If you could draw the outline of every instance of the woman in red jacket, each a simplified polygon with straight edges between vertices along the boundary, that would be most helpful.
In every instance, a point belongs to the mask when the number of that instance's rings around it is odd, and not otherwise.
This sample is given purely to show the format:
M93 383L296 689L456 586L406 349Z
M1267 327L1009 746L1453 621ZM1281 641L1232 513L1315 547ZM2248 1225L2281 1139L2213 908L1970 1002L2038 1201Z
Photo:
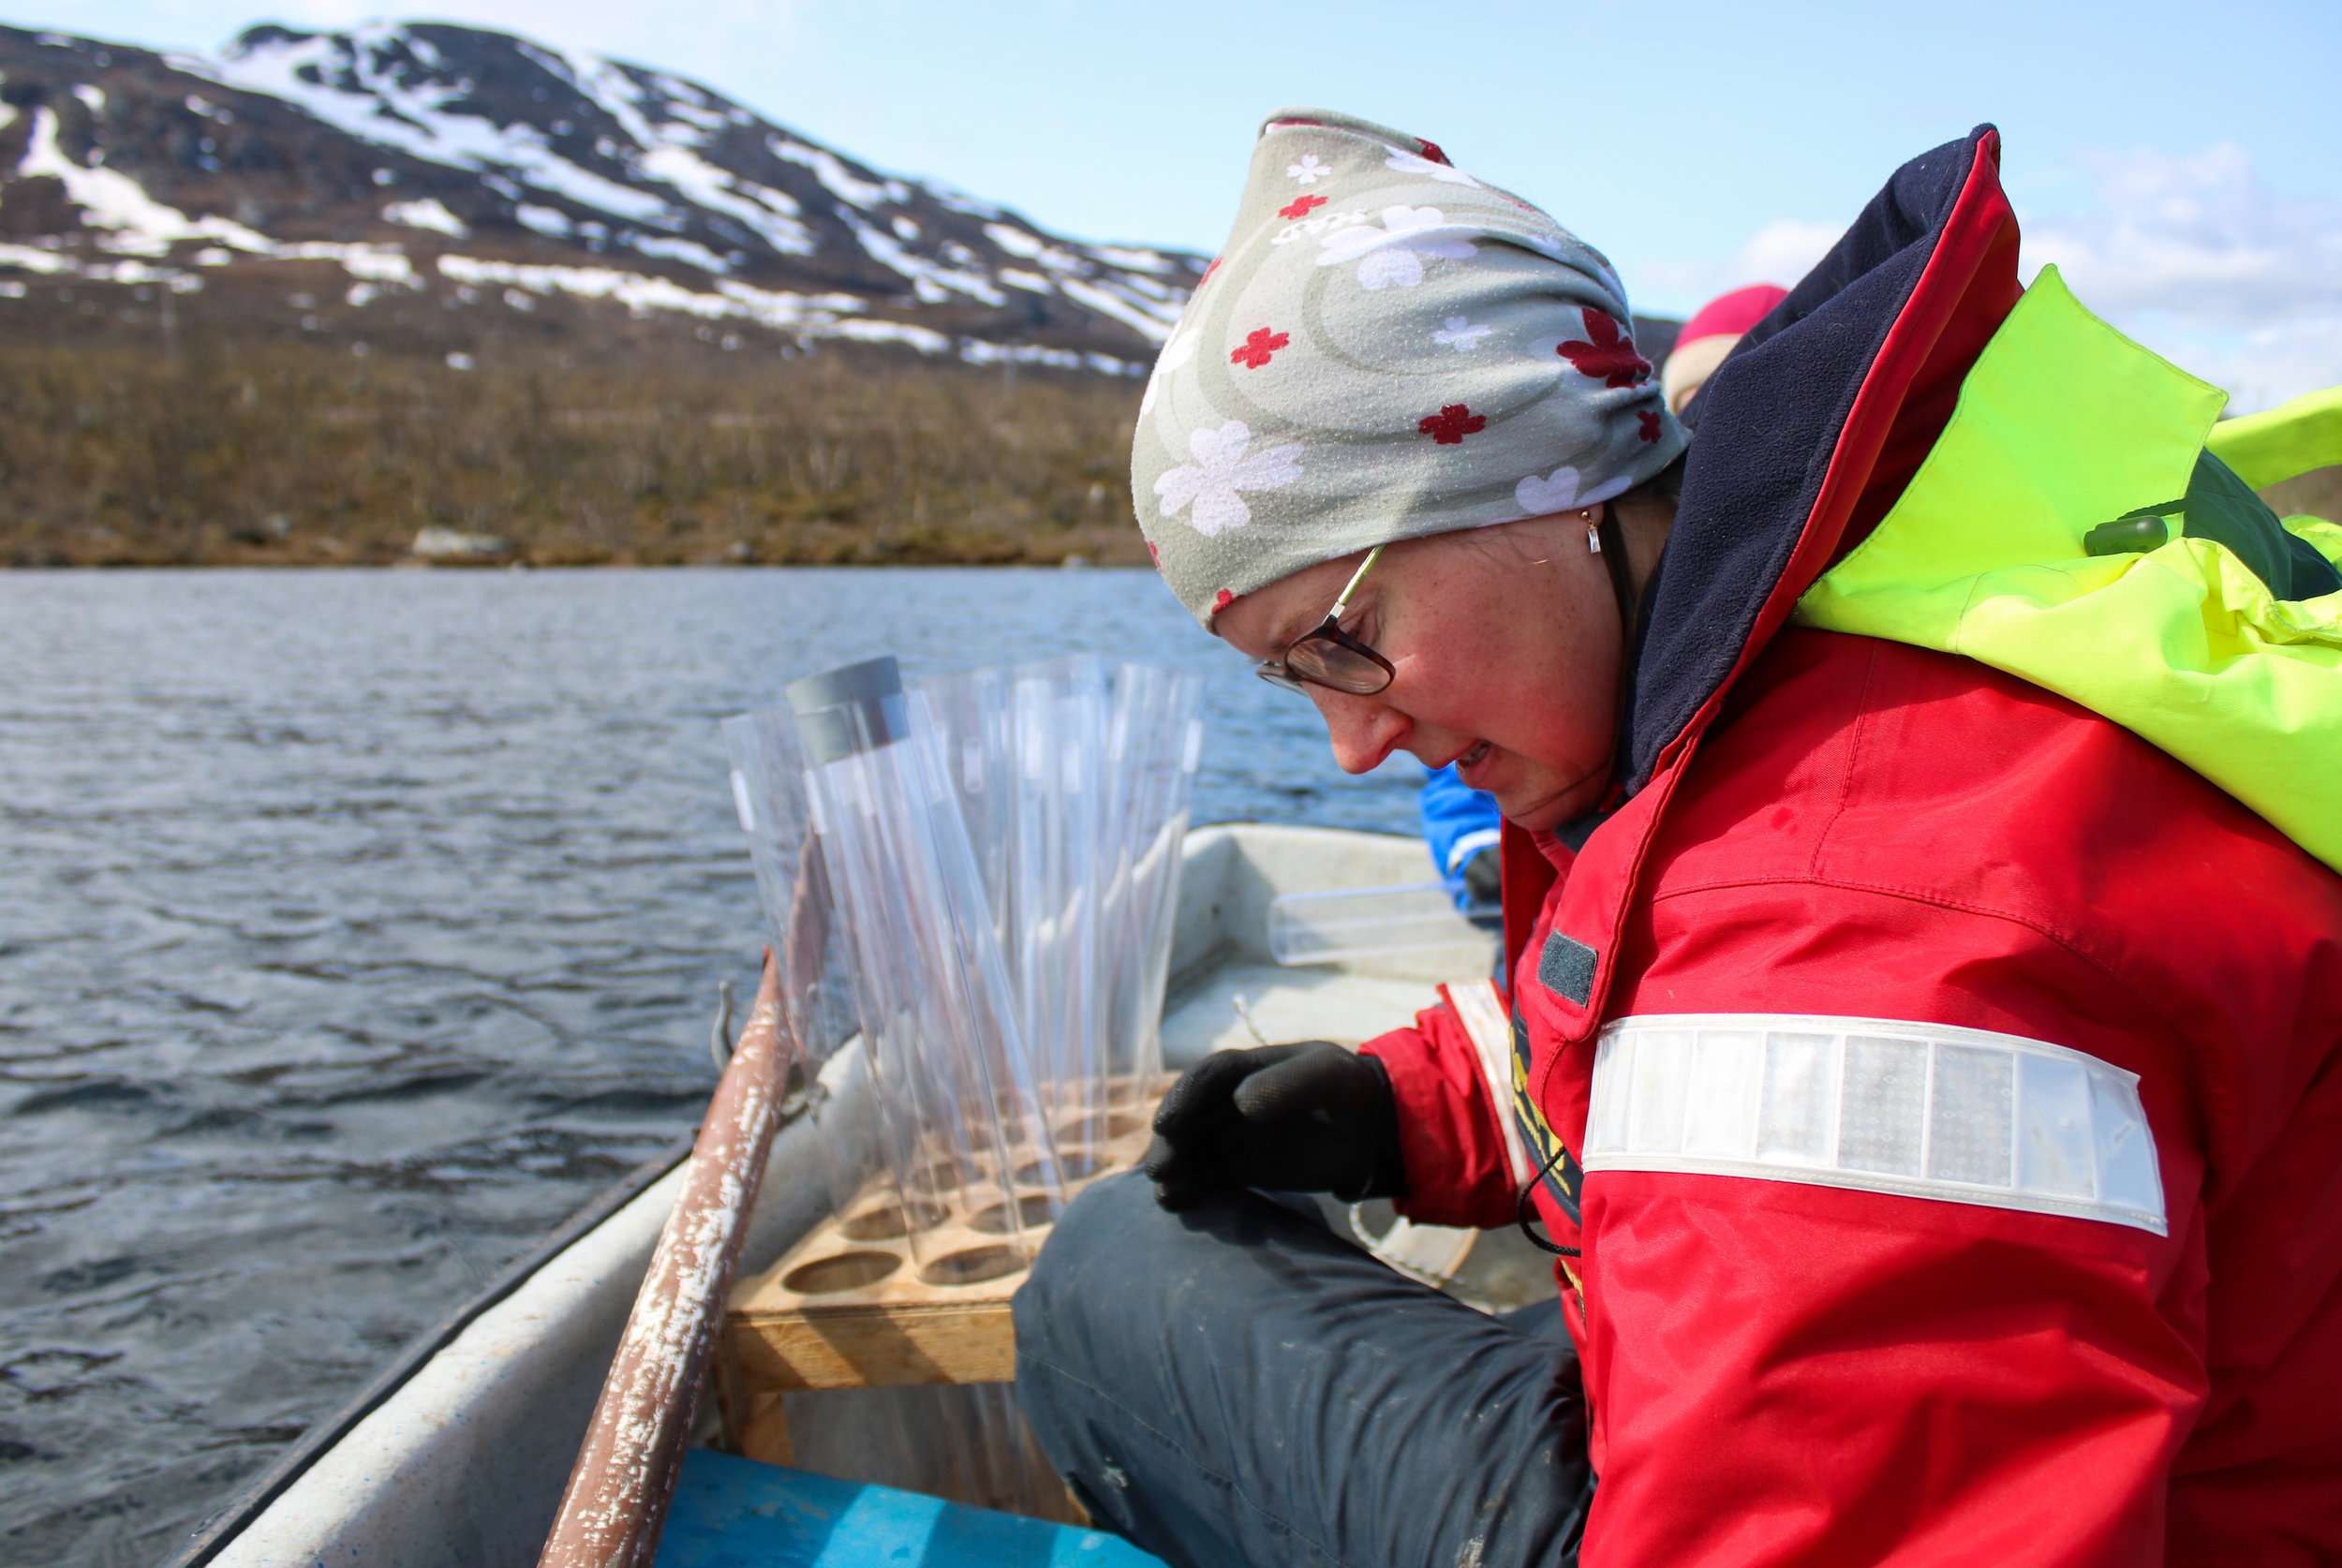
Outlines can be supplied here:
M1165 1098L1148 1175L1100 1183L1064 1216L1016 1304L1020 1394L1039 1439L1099 1520L1174 1562L1690 1564L2288 1562L2342 1559L2342 880L2256 810L2115 719L1913 629L1850 636L1807 594L1841 563L1904 544L1902 502L1958 480L1925 466L1994 424L1996 366L2077 326L2048 284L2019 304L2015 233L1989 127L1911 162L1702 389L1695 451L1661 403L1608 263L1535 210L1450 168L1437 148L1357 121L1308 111L1269 120L1231 244L1164 350L1141 416L1134 486L1165 580L1208 627L1317 703L1342 765L1362 772L1399 748L1493 793L1504 809L1510 1042L1479 1039L1445 1002L1353 1055L1321 1043L1218 1054ZM1265 1191L1387 1195L1417 1220L1490 1228L1534 1214L1561 1271L1560 1325L1491 1320L1396 1278ZM2210 414L2140 468L2188 495L2069 494L2089 517L2216 539L2280 600L2332 593L2330 563L2246 506L2202 447ZM2076 399L2132 397L2148 376L2097 339Z

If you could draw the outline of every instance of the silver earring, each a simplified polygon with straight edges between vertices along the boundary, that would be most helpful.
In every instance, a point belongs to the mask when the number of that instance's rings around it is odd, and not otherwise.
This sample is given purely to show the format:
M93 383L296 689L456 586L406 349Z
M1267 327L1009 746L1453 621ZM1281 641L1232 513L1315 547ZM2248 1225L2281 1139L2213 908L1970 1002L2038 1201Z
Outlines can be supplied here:
M1590 554L1599 555L1603 552L1598 531L1598 526L1589 522L1587 525L1587 541Z

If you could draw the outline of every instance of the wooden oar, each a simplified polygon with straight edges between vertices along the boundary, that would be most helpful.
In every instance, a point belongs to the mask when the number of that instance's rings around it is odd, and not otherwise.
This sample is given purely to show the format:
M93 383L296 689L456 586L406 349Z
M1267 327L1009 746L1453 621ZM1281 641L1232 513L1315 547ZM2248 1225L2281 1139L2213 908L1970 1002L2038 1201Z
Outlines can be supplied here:
M798 1046L780 1021L778 967L768 948L756 1004L703 1121L677 1199L662 1231L541 1559L541 1568L651 1568L690 1431L700 1391L777 1124L779 1100Z

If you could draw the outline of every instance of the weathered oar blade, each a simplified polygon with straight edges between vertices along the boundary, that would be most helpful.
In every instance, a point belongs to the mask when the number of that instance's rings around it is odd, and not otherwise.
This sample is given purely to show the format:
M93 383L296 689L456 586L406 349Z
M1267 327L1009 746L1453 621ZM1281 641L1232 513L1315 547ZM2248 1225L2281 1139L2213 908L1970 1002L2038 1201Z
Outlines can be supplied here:
M768 949L755 1007L706 1113L675 1204L655 1250L541 1560L541 1568L650 1568L689 1439L710 1351L721 1324L736 1263L776 1129L779 1101L797 1047L780 1021L778 965Z

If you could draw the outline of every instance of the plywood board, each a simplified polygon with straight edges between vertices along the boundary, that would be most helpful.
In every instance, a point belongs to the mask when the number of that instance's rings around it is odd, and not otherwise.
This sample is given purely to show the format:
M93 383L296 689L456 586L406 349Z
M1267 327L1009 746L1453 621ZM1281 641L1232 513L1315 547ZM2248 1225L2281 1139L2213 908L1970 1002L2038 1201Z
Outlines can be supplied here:
M1009 1304L1055 1218L1048 1195L1021 1176L1022 1165L1011 1171L1017 1215L1010 1220L1000 1183L936 1195L916 1238L905 1234L904 1205L883 1181L875 1182L765 1271L741 1282L733 1296L719 1353L745 1409L773 1393L832 1388L1005 1382L1014 1378L1014 1339ZM1061 1147L1067 1200L1105 1174L1137 1163L1148 1145L1152 1107L1169 1079L1115 1096L1118 1106L1096 1142Z

